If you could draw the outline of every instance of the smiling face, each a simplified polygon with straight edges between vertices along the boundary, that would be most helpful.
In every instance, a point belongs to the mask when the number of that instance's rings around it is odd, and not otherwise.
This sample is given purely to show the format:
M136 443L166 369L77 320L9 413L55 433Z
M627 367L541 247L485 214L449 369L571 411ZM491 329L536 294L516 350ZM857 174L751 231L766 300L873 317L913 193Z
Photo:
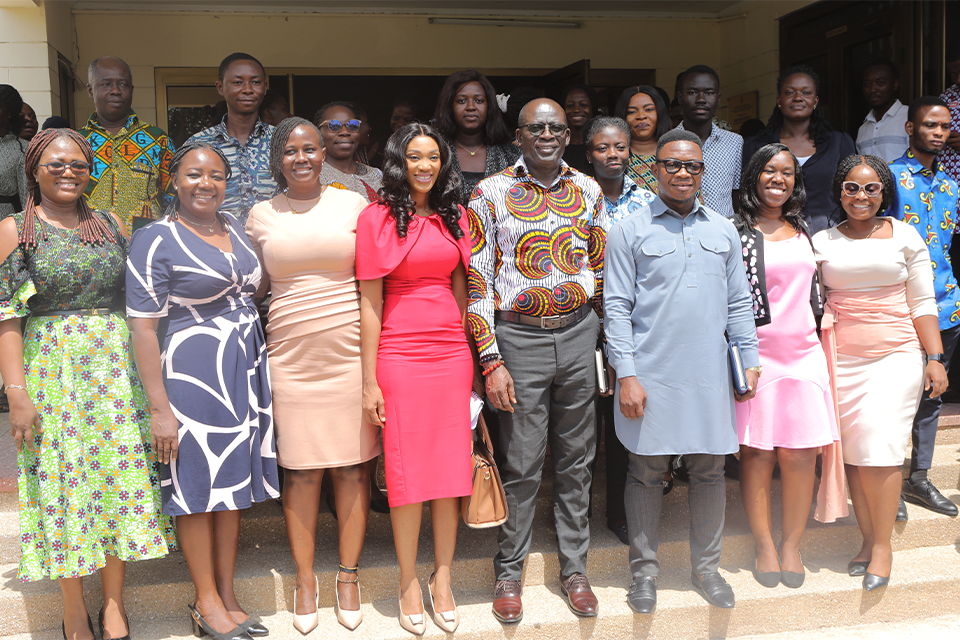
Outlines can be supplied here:
M594 109L589 97L585 91L581 89L573 89L567 95L563 105L568 125L572 128L579 129L583 127L590 118L594 117Z
M810 119L819 101L816 88L816 84L810 76L802 73L798 73L787 77L782 84L777 100L777 104L783 115L784 119L795 121L802 121Z
M708 122L713 118L717 109L720 97L719 82L714 76L708 73L690 73L683 78L679 99L684 121L696 124Z
M550 131L550 124L566 126L565 114L559 104L549 99L538 99L527 104L520 113L520 127L517 133L525 163L529 169L552 171L557 169L570 138L570 132L568 128L559 136ZM546 125L541 135L535 137L525 125L538 124Z
M324 158L324 152L319 135L313 127L297 126L291 131L284 149L282 164L282 172L289 186L295 189L299 187L311 187L317 184L319 180Z
M486 94L482 85L476 81L466 83L459 88L453 98L453 118L457 128L465 132L473 133L483 128L486 124L488 104Z
M951 116L950 112L947 108L940 106L930 106L918 110L912 122L908 121L904 127L910 139L910 145L913 150L922 154L937 155L942 151L950 134Z
M228 111L232 111L238 114L247 115L257 112L266 91L266 80L263 69L255 62L251 60L237 60L230 64L225 71L223 80L217 83L217 89L227 103Z
M410 190L415 200L418 193L422 194L429 193L435 184L441 168L441 157L437 142L430 136L421 135L412 139L408 145L405 154L407 165L407 179Z
M860 221L868 221L876 216L882 204L882 192L875 197L870 197L866 195L865 189L861 188L855 196L849 196L841 189L840 202L849 219ZM870 183L880 183L880 179L875 170L866 164L860 164L853 168L847 175L843 181L855 182L862 187Z
M121 60L113 58L105 58L98 63L96 71L92 84L88 84L88 95L93 99L98 117L103 121L111 123L118 122L126 119L130 113L134 86L129 69Z
M225 166L218 155L208 149L198 149L185 154L173 179L180 203L180 209L193 218L204 219L213 218L223 201L225 193L226 181Z
M42 166L37 166L33 173L35 179L38 183L43 200L59 205L69 205L75 203L83 194L89 181L89 170L78 177L68 165L60 177L51 175L48 167ZM65 136L54 139L44 150L39 159L38 165L44 165L50 162L61 162L67 164L74 162L86 163L87 159L78 144Z
M626 168L630 152L628 135L616 127L607 127L593 136L587 152L587 159L593 166L595 174L599 177L605 179L614 179L622 177Z
M648 142L654 139L656 134L657 120L656 106L652 98L645 93L641 92L633 96L629 101L626 112L626 120L631 129L631 138L639 141Z
M773 156L760 173L757 183L757 193L760 203L768 210L780 210L793 193L796 178L794 160L789 153L782 151Z
M663 164L658 162L655 169L659 187L659 194L666 204L679 212L690 209L700 187L702 173L692 176L684 166L677 173L671 174L667 172ZM690 141L680 140L665 144L657 155L659 160L677 160L682 162L695 161L702 162L703 158L700 146Z
M359 145L360 137L360 131L349 131L345 125L348 120L357 118L351 110L341 106L333 106L326 110L321 117L323 121L339 120L343 125L337 133L330 130L327 124L323 124L320 128L328 158L345 161L353 158Z

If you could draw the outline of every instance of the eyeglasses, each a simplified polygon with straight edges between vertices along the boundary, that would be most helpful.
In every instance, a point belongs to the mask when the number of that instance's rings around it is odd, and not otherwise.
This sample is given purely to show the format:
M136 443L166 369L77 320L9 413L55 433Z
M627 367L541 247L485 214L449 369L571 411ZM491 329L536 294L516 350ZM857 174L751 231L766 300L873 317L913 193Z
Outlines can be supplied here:
M320 127L326 125L330 132L336 133L340 131L344 126L348 132L355 132L359 131L361 125L361 121L357 119L350 119L345 122L335 119L327 120L320 123Z
M864 192L867 197L874 198L881 196L883 188L882 182L872 182L862 185L853 181L846 181L842 183L843 193L850 198L857 197L861 190Z
M74 161L70 163L65 163L58 161L51 161L37 166L45 167L47 171L51 176L56 177L63 175L68 166L75 176L85 175L89 172L91 165L88 163L80 161Z
M534 123L522 125L519 128L527 130L533 137L540 137L548 127L552 135L557 136L562 135L568 128L566 124L560 123L551 123L547 124L541 123Z
M684 167L689 175L697 175L703 172L705 165L703 161L682 161L671 159L664 160L656 159L656 162L663 165L667 173L671 174L675 174L679 172Z

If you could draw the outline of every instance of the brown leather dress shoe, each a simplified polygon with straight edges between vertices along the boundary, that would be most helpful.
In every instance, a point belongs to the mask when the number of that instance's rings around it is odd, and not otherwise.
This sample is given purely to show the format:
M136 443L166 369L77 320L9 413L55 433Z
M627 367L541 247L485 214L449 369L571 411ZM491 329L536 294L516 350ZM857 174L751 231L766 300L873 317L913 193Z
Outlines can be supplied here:
M520 582L516 580L498 580L496 583L492 610L495 617L502 623L516 623L521 620L523 615L521 598L522 588Z
M560 579L562 589L564 593L568 598L568 607L577 615L583 617L592 617L597 615L598 609L598 601L590 586L589 582L586 575L579 573L575 573L565 579L562 575Z

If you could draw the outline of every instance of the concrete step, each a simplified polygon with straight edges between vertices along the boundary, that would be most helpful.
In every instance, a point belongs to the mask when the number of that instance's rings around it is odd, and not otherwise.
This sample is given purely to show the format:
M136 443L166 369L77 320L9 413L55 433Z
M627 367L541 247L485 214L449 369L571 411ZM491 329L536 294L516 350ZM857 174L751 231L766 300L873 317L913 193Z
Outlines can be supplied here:
M567 608L556 582L524 588L524 618L518 625L501 625L490 613L492 597L489 590L474 591L464 587L462 571L455 572L455 592L462 620L457 636L465 640L590 638L703 639L782 633L784 638L795 638L802 632L828 627L896 623L916 631L917 626L904 622L947 615L945 625L952 625L960 608L960 556L952 545L895 552L891 584L870 594L861 589L860 580L845 575L846 556L833 556L826 562L809 564L806 583L799 589L766 589L755 582L749 570L723 562L721 570L736 592L737 606L732 611L710 608L689 584L689 567L666 563L660 581L658 610L651 616L636 615L626 606L627 575L592 582L601 604L598 618L577 619ZM364 590L364 623L352 633L338 625L330 605L320 607L321 626L310 637L323 638L405 640L411 636L397 624L397 596L377 599ZM190 628L185 606L191 599L188 594L168 609L127 596L128 610L135 637L144 640L189 637ZM291 625L292 586L274 576L275 588L270 596L255 604L245 600L249 609L262 616L272 639L303 638ZM428 617L426 638L439 638L447 636ZM56 630L29 633L29 637L41 640L57 638ZM88 605L95 612L100 604L89 598ZM27 638L25 630L9 638ZM332 585L321 585L321 590L332 590ZM420 572L421 583L429 573ZM803 638L824 637L811 633ZM905 633L904 638L920 636ZM842 635L846 638L868 636Z

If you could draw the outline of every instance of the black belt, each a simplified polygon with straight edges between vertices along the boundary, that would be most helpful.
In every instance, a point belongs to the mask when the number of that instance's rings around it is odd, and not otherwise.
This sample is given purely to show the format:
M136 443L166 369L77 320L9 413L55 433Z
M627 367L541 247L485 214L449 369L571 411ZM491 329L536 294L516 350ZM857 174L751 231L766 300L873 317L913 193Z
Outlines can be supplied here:
M549 316L536 316L509 311L495 311L495 319L503 321L536 327L541 329L550 330L563 328L577 322L586 316L592 309L590 306L585 304L574 311L568 314Z
M68 316L72 315L91 316L109 316L119 310L108 308L90 308L88 309L54 310L30 314L35 317L52 316Z

